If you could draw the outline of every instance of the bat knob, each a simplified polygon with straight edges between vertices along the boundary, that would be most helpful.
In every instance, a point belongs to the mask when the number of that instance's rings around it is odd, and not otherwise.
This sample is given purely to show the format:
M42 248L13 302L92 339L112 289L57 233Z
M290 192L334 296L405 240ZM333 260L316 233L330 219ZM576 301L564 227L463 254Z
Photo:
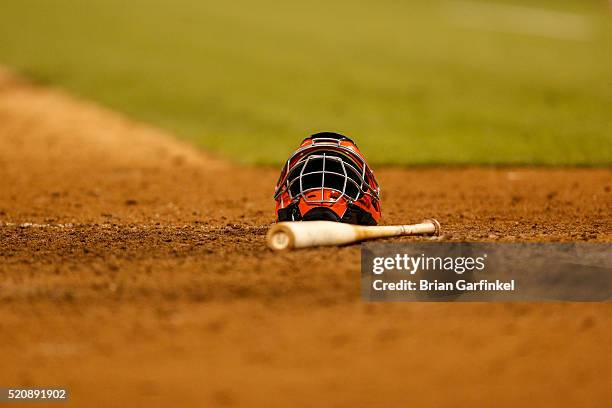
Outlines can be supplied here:
M441 232L441 226L439 222L435 219L431 218L430 219L426 219L422 222L425 223L429 223L433 225L435 229L435 230L432 235L439 236Z

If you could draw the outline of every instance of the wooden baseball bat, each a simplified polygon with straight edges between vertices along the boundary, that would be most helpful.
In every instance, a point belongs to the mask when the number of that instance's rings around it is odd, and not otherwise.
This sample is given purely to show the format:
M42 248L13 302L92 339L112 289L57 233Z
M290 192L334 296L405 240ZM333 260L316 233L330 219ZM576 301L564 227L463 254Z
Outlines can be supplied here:
M319 246L342 245L358 242L364 240L387 237L415 235L440 235L440 223L434 219L428 219L419 224L390 226L364 226L328 221L313 221L281 222L274 225L269 229L266 239L269 247L277 251Z

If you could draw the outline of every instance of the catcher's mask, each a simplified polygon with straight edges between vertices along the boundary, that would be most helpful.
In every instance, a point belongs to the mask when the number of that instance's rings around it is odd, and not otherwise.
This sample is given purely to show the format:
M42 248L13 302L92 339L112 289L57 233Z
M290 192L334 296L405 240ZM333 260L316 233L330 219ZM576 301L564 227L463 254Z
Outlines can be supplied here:
M275 190L276 210L278 221L325 220L365 225L376 225L381 215L379 198L380 188L370 167L354 142L349 138L336 133L325 132L315 134L303 140L299 148L290 156L282 170Z

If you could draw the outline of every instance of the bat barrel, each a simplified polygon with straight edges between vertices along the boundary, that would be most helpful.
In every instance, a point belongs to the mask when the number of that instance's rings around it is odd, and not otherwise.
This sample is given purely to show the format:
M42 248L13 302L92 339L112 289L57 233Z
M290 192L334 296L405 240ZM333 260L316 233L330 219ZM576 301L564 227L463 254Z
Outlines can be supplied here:
M269 247L274 250L279 251L295 248L295 235L292 229L285 223L279 223L272 226L269 230L267 234L266 240Z
M359 226L336 222L328 221L299 221L297 222L281 222L271 227L267 235L267 242L269 247L274 250L280 250L332 245L342 245L357 241L357 230Z

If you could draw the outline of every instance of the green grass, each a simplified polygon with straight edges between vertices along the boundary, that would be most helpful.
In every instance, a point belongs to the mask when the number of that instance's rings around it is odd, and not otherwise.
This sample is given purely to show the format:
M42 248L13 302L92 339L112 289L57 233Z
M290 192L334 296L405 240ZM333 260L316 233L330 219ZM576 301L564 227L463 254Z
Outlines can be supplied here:
M175 132L209 150L248 163L279 164L308 133L331 129L353 136L371 161L380 164L493 164L612 165L612 14L603 1L522 1L529 7L574 14L567 29L566 16L525 9L473 2L428 1L427 5L393 1L238 1L227 2L139 0L4 0L0 9L0 61L40 81L60 85L73 92ZM521 22L534 23L536 32L517 26Z

